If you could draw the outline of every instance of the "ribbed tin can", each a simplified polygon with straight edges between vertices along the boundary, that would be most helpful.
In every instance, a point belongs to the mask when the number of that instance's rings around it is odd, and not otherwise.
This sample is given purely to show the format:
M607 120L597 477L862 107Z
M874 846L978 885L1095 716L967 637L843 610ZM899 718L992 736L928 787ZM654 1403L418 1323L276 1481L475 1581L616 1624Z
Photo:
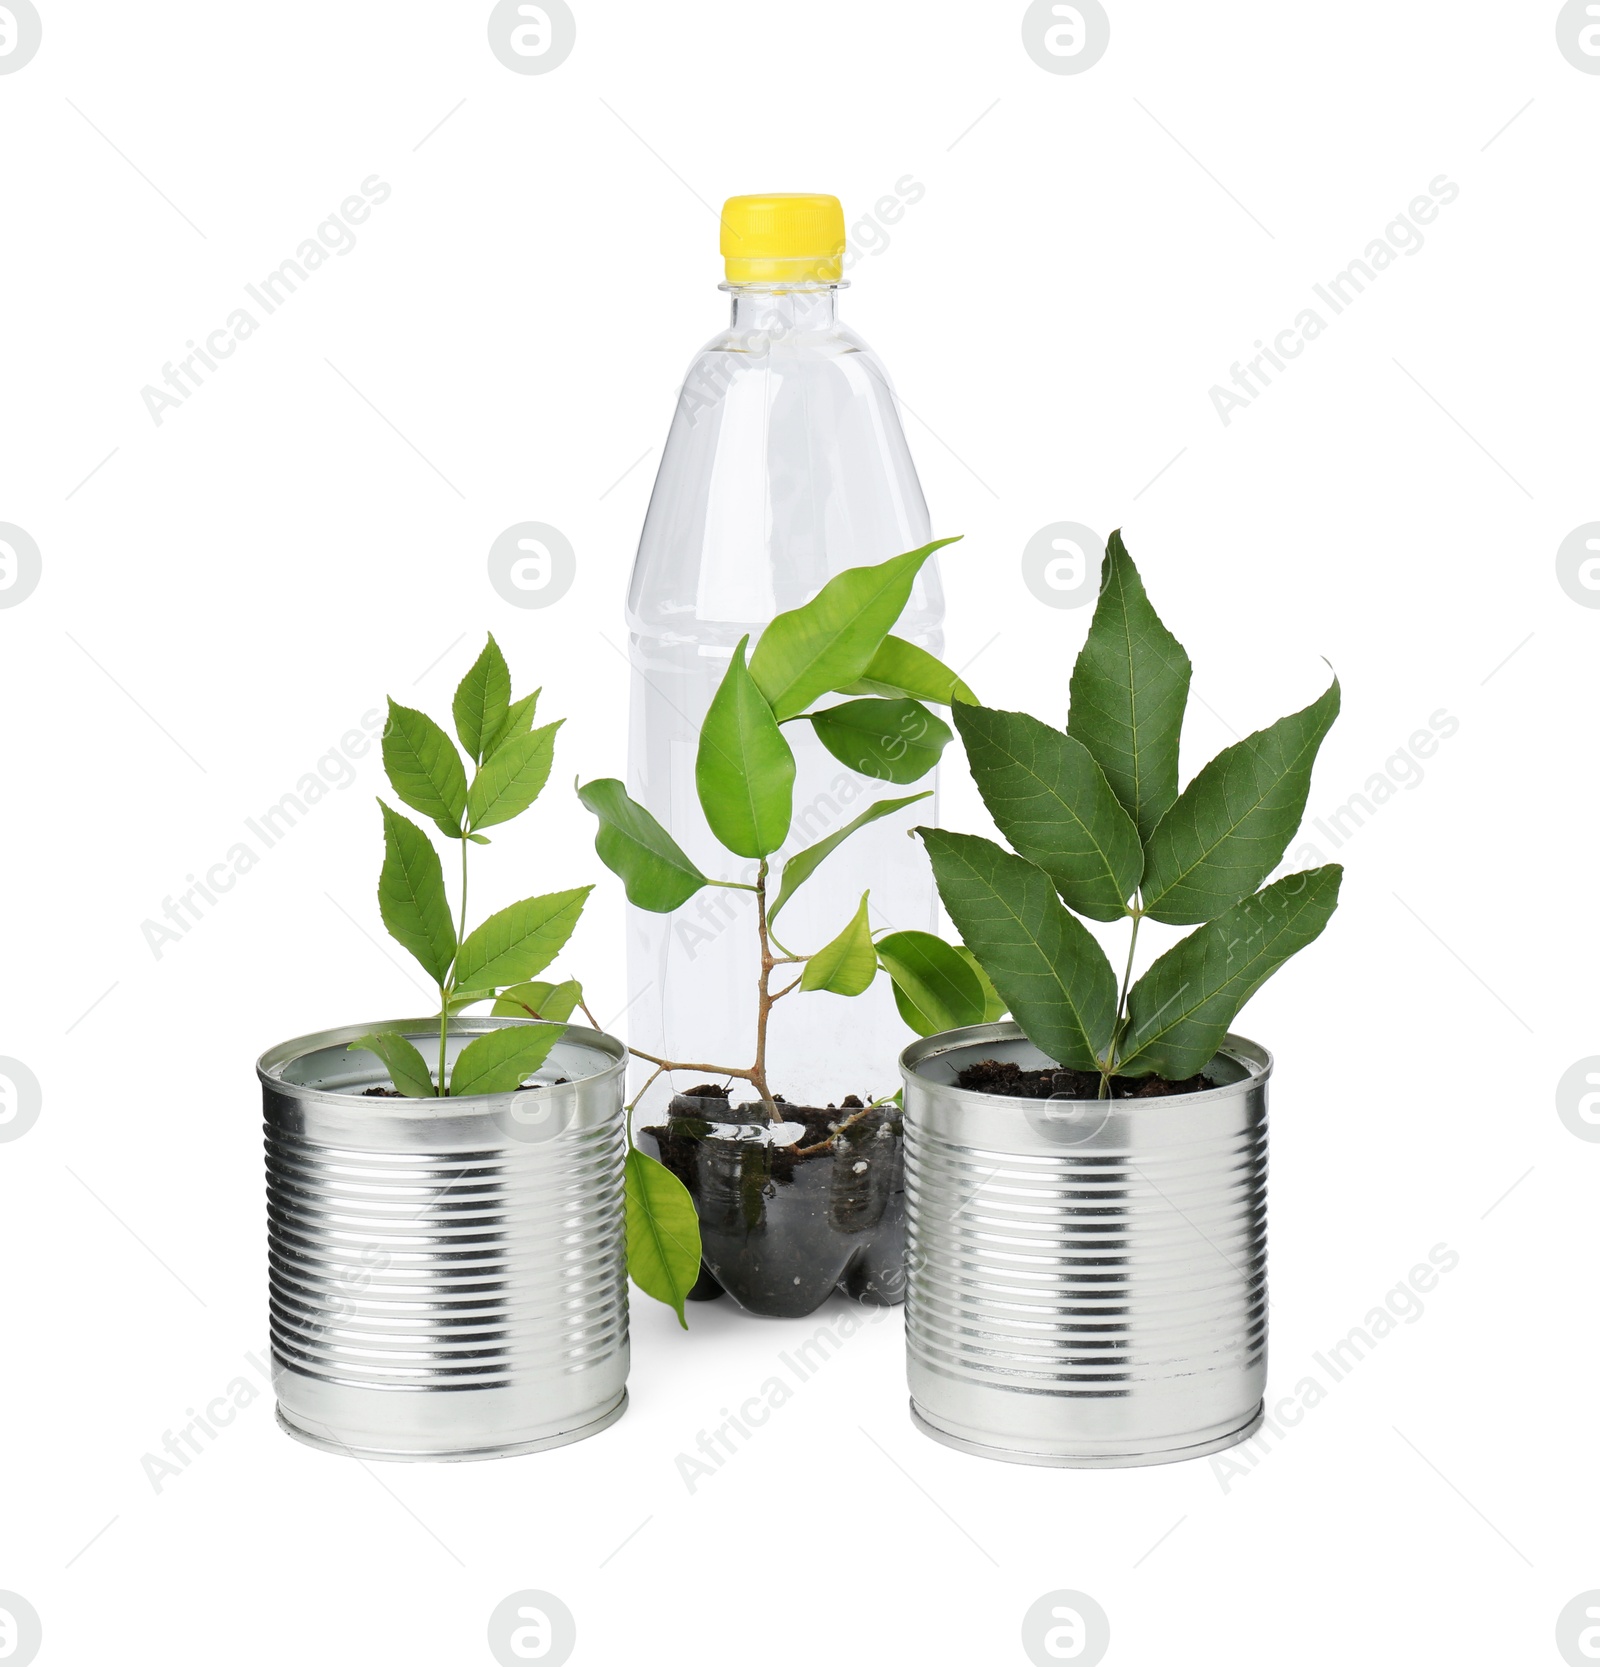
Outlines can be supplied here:
M310 1445L365 1458L420 1460L476 1459L542 1450L594 1435L623 1414L629 1361L624 1206L623 1045L603 1033L570 1025L530 1085L509 1094L431 1100L364 1095L389 1080L377 1057L346 1044L377 1029L399 1030L431 1059L438 1046L437 1021L410 1020L327 1031L282 1044L258 1061L265 1113L272 1357L280 1423ZM447 1057L490 1029L532 1021L464 1017L453 1021Z
M957 1088L959 1071L986 1058L1013 1061L1028 1070L1050 1064L1012 1022L949 1031L914 1043L902 1055L908 1231L907 1348L913 1418L934 1439L975 1454L1016 1462L1081 1468L1145 1465L1201 1456L1246 1440L1260 1422L1266 1370L1267 1051L1231 1035L1207 1071L1216 1088L1180 1096L1088 1101L1010 1099Z

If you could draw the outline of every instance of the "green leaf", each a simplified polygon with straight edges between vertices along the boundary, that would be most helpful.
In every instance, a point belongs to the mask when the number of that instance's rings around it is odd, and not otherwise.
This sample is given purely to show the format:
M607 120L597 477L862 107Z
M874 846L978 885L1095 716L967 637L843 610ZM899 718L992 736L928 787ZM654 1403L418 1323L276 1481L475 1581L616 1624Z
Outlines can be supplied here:
M828 581L809 603L776 616L763 633L750 662L750 674L779 721L800 714L820 695L842 689L862 677L905 607L920 568L934 551L957 540L943 539L876 565L849 569Z
M381 917L388 932L416 958L435 983L444 984L456 951L456 939L438 853L420 827L379 800L383 816L385 853L379 879L378 898Z
M578 788L578 798L600 821L595 841L597 854L610 870L624 880L627 899L637 907L662 914L674 910L709 882L649 811L632 799L619 779L602 778Z
M868 893L863 893L857 912L839 935L807 960L802 973L801 986L803 991L825 990L840 995L853 997L860 994L870 986L877 973L877 959L868 918Z
M460 1053L451 1071L449 1092L452 1096L481 1095L511 1092L542 1065L564 1031L564 1025L550 1024L537 1026L513 1026L491 1031L474 1039Z
M1047 874L987 839L926 828L917 830L928 848L942 902L968 948L972 951L1029 1039L1064 1068L1096 1070L1113 1037L1117 1000L1116 977L1102 950L1085 927L1062 905Z
M463 940L456 958L455 985L470 989L505 986L527 980L543 970L567 942L577 922L592 885L521 900L489 917Z
M1143 910L1155 920L1184 925L1209 920L1255 889L1279 863L1304 814L1316 753L1339 711L1340 693L1337 679L1316 702L1224 750L1198 773L1149 838L1142 890Z
M748 636L741 640L703 721L696 763L696 784L701 805L713 833L728 850L745 857L762 858L777 850L787 836L791 820L795 759L770 707L752 679L745 660Z
M1014 851L1049 874L1063 900L1079 913L1104 921L1120 918L1139 883L1145 859L1137 830L1085 745L1026 714L992 710L976 705L960 705L952 713L965 745L969 767L988 811Z
M413 1098L431 1098L437 1096L437 1090L423 1056L408 1040L395 1032L377 1032L348 1044L348 1050L370 1051L377 1055L389 1073L392 1085L402 1095Z
M923 931L906 930L879 939L876 946L879 961L893 982L897 1008L908 1024L922 1035L984 1022L987 1004L985 985L973 963L939 937Z
M566 1021L582 1001L582 986L576 979L558 983L539 981L514 985L501 992L492 1010L493 1015L527 1017L556 1021Z
M382 759L392 787L403 802L430 818L450 837L462 838L468 786L460 756L447 734L429 716L388 700L389 719L382 736Z
M701 1246L699 1223L693 1199L683 1184L655 1159L630 1146L626 1157L625 1180L627 1261L630 1278L643 1292L675 1309L681 1325L687 1330L684 1302L699 1277Z
M837 692L851 695L906 696L947 706L957 702L975 703L976 697L968 686L949 668L925 650L901 638L890 635L885 638L861 678Z
M1191 674L1189 658L1153 610L1119 530L1108 541L1098 602L1086 640L1071 674L1068 734L1086 746L1146 841L1177 795L1179 739Z
M1216 1053L1240 1008L1277 968L1321 933L1336 907L1343 871L1338 864L1287 876L1238 903L1179 942L1157 960L1129 991L1127 1028L1117 1069L1129 1074L1157 1073L1179 1081L1205 1069Z
M475 775L469 791L467 806L469 824L474 830L510 820L528 808L542 791L551 770L556 732L564 719L499 745Z
M769 925L795 893L837 847L859 829L930 796L931 789L910 796L877 801L843 828L789 858L783 867L778 898L769 911Z
M474 762L480 762L489 752L488 743L504 724L510 703L511 677L503 655L491 633L485 647L458 687L452 704L456 732L465 751Z
M934 767L953 734L944 721L914 699L860 699L812 713L809 720L826 749L841 762L871 778L903 785L918 780Z
M985 1007L982 1022L989 1023L1003 1018L1008 1010L1005 1002L999 995L993 984L977 959L965 945L956 945L956 952L970 964L981 981L985 995Z
M519 735L526 734L531 729L541 690L536 690L531 694L511 704L503 722L485 747L483 756L485 761L510 740Z

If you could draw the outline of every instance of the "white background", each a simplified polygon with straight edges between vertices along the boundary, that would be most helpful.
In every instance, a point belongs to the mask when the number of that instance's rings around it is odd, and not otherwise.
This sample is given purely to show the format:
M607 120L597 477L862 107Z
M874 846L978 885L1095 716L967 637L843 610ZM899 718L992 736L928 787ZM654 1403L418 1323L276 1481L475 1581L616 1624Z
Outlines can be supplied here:
M559 70L520 76L488 50L485 4L202 5L43 1L37 58L0 82L0 520L25 527L43 557L38 591L0 618L6 799L0 1048L43 1085L43 1116L0 1150L0 1587L24 1594L45 1621L44 1662L487 1663L487 1618L508 1593L539 1587L572 1609L581 1664L644 1660L1021 1662L1024 1612L1055 1588L1088 1592L1111 1617L1113 1667L1177 1661L1554 1663L1557 1613L1599 1585L1592 1276L1600 1151L1558 1119L1555 1087L1600 1040L1586 945L1600 927L1593 876L1596 613L1556 581L1555 552L1575 526L1598 518L1593 162L1600 84L1558 53L1549 1L1430 0L1398 8L1113 0L1110 49L1083 74L1047 74L1023 50L1017 0L758 6L577 0L577 49ZM1196 672L1185 773L1239 734L1306 703L1334 664L1346 705L1317 767L1310 812L1326 819L1443 709L1460 728L1341 848L1344 902L1322 941L1257 997L1240 1026L1278 1055L1272 1156L1273 1402L1445 1243L1460 1255L1417 1321L1401 1324L1250 1472L1225 1487L1210 1464L1099 1474L994 1465L944 1450L907 1419L898 1313L873 1319L744 1449L691 1494L674 1458L815 1325L741 1319L726 1302L693 1309L690 1334L639 1298L632 1408L593 1442L491 1465L370 1469L306 1449L275 1428L264 1395L158 1494L140 1461L266 1342L257 1052L284 1037L422 1004L396 953L379 953L378 764L330 795L179 943L151 953L140 928L389 693L440 714L488 629L566 719L552 790L480 863L476 910L534 891L604 879L567 958L605 1018L623 1008L620 902L564 784L624 761L623 588L678 380L693 349L723 322L715 206L730 193L798 188L842 196L858 247L881 242L867 213L910 174L927 189L887 238L855 263L843 315L880 351L905 405L944 560L952 660L988 702L1062 718L1088 611L1045 607L1023 586L1021 552L1057 519L1122 527ZM361 182L393 188L349 254L333 259L157 427L140 396ZM1269 389L1225 426L1208 393L1447 174L1460 195ZM521 519L557 525L573 541L577 581L559 605L520 611L486 578L497 533ZM947 823L983 826L957 763L947 771Z

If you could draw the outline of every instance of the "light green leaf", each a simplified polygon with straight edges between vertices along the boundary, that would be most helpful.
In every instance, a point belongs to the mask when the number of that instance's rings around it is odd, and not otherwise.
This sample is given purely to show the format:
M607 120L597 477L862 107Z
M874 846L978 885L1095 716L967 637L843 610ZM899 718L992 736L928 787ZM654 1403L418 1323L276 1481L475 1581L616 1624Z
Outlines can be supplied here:
M791 820L795 759L773 713L751 677L745 659L748 636L740 641L703 722L696 764L696 784L701 805L713 833L728 850L745 857L762 858L777 850L787 836Z
M1068 734L1086 746L1145 841L1177 796L1179 739L1191 674L1189 657L1156 615L1118 530L1108 540L1098 602L1084 646L1071 673Z
M475 775L469 791L467 807L469 824L474 830L510 820L528 808L542 791L551 768L556 733L564 719L499 745Z
M985 970L1016 1020L1033 1043L1063 1067L1095 1071L1112 1040L1117 1004L1116 977L1102 950L1085 927L1063 906L1045 872L985 839L926 828L917 830L928 847L942 901L963 940Z
M498 993L493 987L470 990L458 990L452 993L447 1000L446 1006L449 1014L454 1015L482 1002L494 999ZM518 1008L514 1016L525 1017L533 1016Z
M698 1280L701 1257L701 1235L694 1201L682 1183L655 1159L631 1146L626 1156L625 1181L627 1262L630 1277L643 1292L673 1308L683 1328L687 1329L684 1305L689 1291Z
M377 1032L348 1044L348 1050L370 1051L377 1055L389 1073L392 1085L401 1095L413 1098L431 1098L437 1096L437 1090L423 1055L406 1039L395 1032Z
M505 722L510 702L511 683L510 672L502 653L491 633L485 647L458 687L453 700L453 714L457 735L469 758L477 763L487 755L489 742Z
M457 948L455 932L443 879L441 861L430 840L418 826L379 800L383 816L385 852L378 885L379 913L388 932L417 959L434 983L444 984Z
M1340 691L1336 680L1316 702L1224 750L1197 774L1149 838L1141 897L1145 913L1167 923L1187 924L1214 919L1233 903L1253 892L1281 860L1304 814L1316 753L1339 711Z
M994 1022L1004 1017L1008 1010L1005 1002L999 995L993 984L977 959L965 945L955 945L956 952L971 965L981 982L985 995L985 1007L982 1022Z
M862 677L905 607L917 574L932 552L957 540L943 539L876 565L849 569L827 582L813 599L801 607L779 614L765 629L750 661L750 674L779 721L800 714L820 695L842 689Z
M933 934L909 929L879 939L876 946L879 961L893 982L897 1007L906 1022L923 1035L983 1022L986 1014L986 980L981 978L973 962L964 958L958 950Z
M1140 879L1145 859L1137 830L1085 745L1026 714L992 710L976 705L960 705L951 713L964 742L971 772L990 815L1015 852L1048 873L1063 901L1080 913L1102 922L1122 917Z
M1117 1069L1130 1074L1156 1073L1180 1081L1207 1068L1242 1005L1279 966L1322 933L1337 904L1343 869L1337 864L1287 876L1236 904L1164 953L1132 987L1128 1000L1129 1021Z
M553 1021L566 1021L582 1001L582 986L576 979L557 983L541 981L518 984L501 992L492 1010L494 1016L530 1017Z
M825 990L840 995L853 997L860 994L870 986L877 973L877 960L868 919L868 893L863 893L857 912L842 932L826 946L808 959L802 972L801 987L803 991Z
M906 696L947 706L957 702L976 703L976 697L965 683L949 668L927 651L899 637L888 635L861 677L838 692L850 695Z
M420 712L388 700L388 722L382 736L382 759L392 787L403 802L430 818L450 837L461 838L467 799L467 782L461 758L449 736L430 718Z
M948 726L918 701L910 699L860 699L812 713L809 720L826 749L841 762L866 776L896 784L915 782L934 767L953 734Z
M769 925L795 893L837 847L859 829L930 796L931 789L916 794L902 798L879 800L844 827L788 859L783 868L778 898L769 911Z
M491 916L464 939L456 957L455 983L462 988L500 987L530 979L545 968L566 943L576 924L592 885L525 899Z
M449 1093L454 1096L497 1094L511 1092L542 1065L565 1030L564 1024L513 1026L491 1031L474 1039L460 1053L451 1071Z
M485 761L514 737L528 733L532 726L541 690L536 690L531 694L511 704L502 723L485 747L483 756Z
M637 907L664 914L680 906L709 882L650 812L631 798L620 780L602 778L578 788L578 798L600 821L595 841L597 854L610 870L624 880L627 899Z

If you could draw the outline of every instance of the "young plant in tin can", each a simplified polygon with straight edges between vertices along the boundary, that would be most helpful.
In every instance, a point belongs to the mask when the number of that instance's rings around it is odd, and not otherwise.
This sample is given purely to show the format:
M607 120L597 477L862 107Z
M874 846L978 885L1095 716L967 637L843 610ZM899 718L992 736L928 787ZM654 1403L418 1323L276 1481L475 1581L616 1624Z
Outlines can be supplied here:
M540 978L570 939L592 885L532 896L503 908L468 930L469 847L490 845L485 829L508 823L531 808L548 782L559 721L534 727L540 691L513 700L508 664L492 635L455 692L452 713L457 743L433 718L391 700L381 748L384 766L395 795L459 846L459 908L452 913L440 856L422 826L380 800L385 843L377 896L384 925L433 980L438 989L438 1053L434 1066L398 1031L373 1032L348 1046L378 1055L401 1096L424 1098L512 1093L542 1066L580 1006L598 1031L577 981ZM698 1268L700 1249L694 1206L675 1177L630 1143L625 1169L629 1273L643 1290L683 1312L672 1296L683 1267ZM474 1038L448 1066L447 1046L451 1016L490 1001L493 1015L547 1021L537 1026L509 1026Z
M1239 1009L1274 971L1322 932L1336 906L1343 869L1335 863L1262 884L1283 857L1305 810L1313 763L1340 706L1337 679L1316 701L1221 752L1179 792L1179 741L1192 669L1187 655L1153 609L1119 531L1108 541L1098 605L1071 677L1069 717L1064 733L1026 714L965 705L953 711L976 785L1009 850L987 838L921 827L943 903L964 941L1029 1039L1065 1071L1084 1073L1100 1098L1188 1085L1211 1062ZM1139 925L1145 920L1197 927L1133 980ZM1127 954L1120 976L1079 916L1098 922L1128 921Z

